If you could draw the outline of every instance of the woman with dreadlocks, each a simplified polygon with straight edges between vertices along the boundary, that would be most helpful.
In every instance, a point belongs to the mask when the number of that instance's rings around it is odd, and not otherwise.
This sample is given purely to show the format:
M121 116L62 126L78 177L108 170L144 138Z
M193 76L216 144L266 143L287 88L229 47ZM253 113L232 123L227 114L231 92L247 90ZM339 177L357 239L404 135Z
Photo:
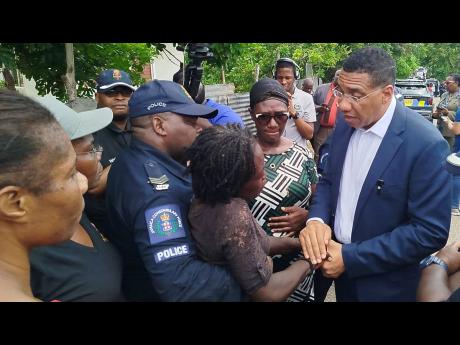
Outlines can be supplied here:
M276 238L267 235L253 217L247 203L258 195L265 183L264 158L262 150L250 133L236 125L229 125L226 127L214 126L204 130L197 138L188 151L189 169L191 173L194 196L189 213L189 221L191 225L191 232L195 240L200 257L205 261L229 267L233 275L250 298L255 301L282 301L287 298L310 271L310 263L304 260L299 260L282 271L273 274L273 264L270 255L300 250L299 240L291 237Z
M264 167L267 179L260 194L249 202L249 207L256 220L268 235L278 237L292 236L297 238L300 231L304 228L308 215L307 208L318 178L314 161L314 153L308 149L282 136L289 115L288 106L291 101L288 95L280 83L273 79L265 78L254 84L250 91L250 114L256 126L256 140L264 153ZM288 301L308 302L314 300L313 285L313 271L297 288L289 297ZM282 270L289 266L291 262L304 256L299 252L273 256L274 272Z

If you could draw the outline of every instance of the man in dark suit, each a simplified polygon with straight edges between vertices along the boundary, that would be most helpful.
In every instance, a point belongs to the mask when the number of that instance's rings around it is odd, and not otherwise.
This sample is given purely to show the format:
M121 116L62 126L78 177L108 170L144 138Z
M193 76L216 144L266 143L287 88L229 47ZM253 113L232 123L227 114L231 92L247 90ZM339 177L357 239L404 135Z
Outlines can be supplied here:
M415 301L416 290L419 278L419 261L443 247L447 241L450 223L450 177L442 166L449 152L447 143L436 129L416 113L397 102L394 96L395 66L393 59L381 48L366 47L353 53L345 60L334 95L338 98L340 112L330 147L329 162L323 177L317 185L317 191L310 209L306 228L302 230L300 237L305 257L318 266L325 278L335 280L336 297L338 301ZM326 252L331 255L326 259Z

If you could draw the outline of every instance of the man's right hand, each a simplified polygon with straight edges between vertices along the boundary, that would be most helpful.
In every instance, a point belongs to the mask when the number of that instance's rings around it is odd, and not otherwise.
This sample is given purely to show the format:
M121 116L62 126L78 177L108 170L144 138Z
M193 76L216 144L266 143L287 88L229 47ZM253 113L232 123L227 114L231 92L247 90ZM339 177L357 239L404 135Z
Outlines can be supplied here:
M460 241L451 244L441 249L436 255L437 256L445 262L448 266L449 271L448 273L449 275L454 273L460 270Z
M319 264L326 259L327 250L327 246L331 238L331 228L326 224L314 220L309 222L308 222L307 226L300 232L299 237L302 248L305 258L310 259L313 265Z

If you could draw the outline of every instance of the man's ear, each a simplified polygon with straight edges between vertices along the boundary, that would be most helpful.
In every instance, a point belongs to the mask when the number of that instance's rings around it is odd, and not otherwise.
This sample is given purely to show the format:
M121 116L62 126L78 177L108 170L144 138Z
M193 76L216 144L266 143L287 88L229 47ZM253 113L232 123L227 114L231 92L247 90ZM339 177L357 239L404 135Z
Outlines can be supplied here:
M11 221L21 222L21 219L27 214L26 207L26 199L28 198L28 194L25 194L23 189L17 186L8 186L0 189L0 219L3 219Z
M391 85L387 85L383 90L383 96L382 103L385 103L390 102L392 97L393 97L394 93L394 87Z
M160 135L161 136L165 136L167 135L166 124L166 120L163 118L159 116L154 115L150 117L150 121L152 128L156 134Z

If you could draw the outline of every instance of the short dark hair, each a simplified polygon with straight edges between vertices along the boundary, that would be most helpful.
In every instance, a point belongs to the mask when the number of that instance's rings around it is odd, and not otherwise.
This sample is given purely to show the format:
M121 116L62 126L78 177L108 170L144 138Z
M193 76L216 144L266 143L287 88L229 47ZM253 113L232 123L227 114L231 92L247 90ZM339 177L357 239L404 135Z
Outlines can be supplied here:
M228 203L232 197L238 197L241 189L255 174L254 153L255 138L249 131L235 124L229 124L226 126L215 126L205 129L196 139L187 152L187 159L190 161L188 169L191 173L193 190L195 197L204 203L209 204L213 206L217 203Z
M365 47L354 52L344 61L342 70L346 72L366 73L369 74L372 86L377 87L387 85L394 85L395 81L395 63L392 57L383 49L375 47Z
M277 74L277 70L281 68L289 68L291 69L294 76L296 75L296 68L294 64L287 61L281 61L276 63L275 68L274 76L276 79Z
M10 185L23 187L35 194L40 194L50 189L48 177L56 162L64 157L64 152L60 148L59 141L65 136L64 131L55 118L49 111L33 100L14 91L4 89L0 91L0 188ZM62 135L57 135L56 131L60 131Z
M448 75L448 76L452 77L457 84L458 85L460 86L460 74L452 73Z

